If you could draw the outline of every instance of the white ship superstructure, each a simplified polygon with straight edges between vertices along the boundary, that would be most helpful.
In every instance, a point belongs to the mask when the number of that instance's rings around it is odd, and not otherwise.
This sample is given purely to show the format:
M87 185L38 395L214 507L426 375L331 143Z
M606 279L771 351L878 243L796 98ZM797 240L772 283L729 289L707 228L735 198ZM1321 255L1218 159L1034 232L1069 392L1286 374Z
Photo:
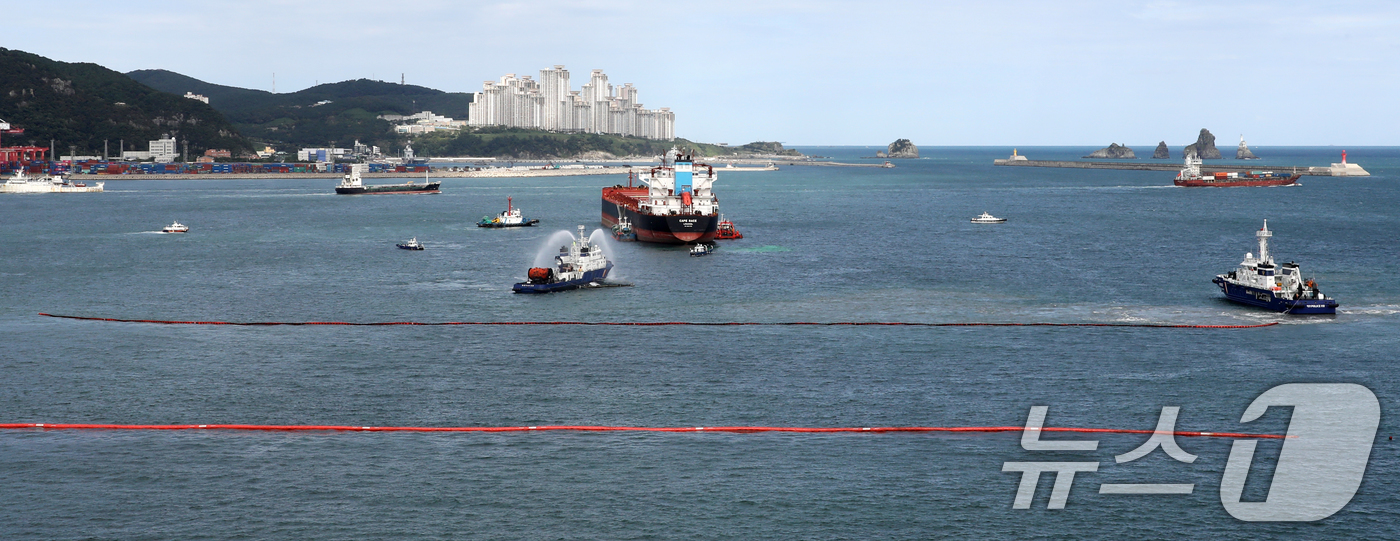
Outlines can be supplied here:
M712 166L694 163L692 155L680 153L674 146L665 156L661 165L640 173L638 178L648 189L647 197L638 204L640 211L656 216L677 215L694 215L711 216L718 213L718 202L711 189L717 176Z

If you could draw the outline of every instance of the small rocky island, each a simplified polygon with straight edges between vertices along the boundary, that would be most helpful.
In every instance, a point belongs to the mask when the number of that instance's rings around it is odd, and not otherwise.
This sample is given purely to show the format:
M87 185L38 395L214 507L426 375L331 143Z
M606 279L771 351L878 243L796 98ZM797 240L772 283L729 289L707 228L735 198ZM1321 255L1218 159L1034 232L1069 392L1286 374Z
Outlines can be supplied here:
M1237 150L1236 159L1247 160L1254 160L1259 158L1253 154L1247 146L1242 134Z
M1184 150L1185 155L1189 156L1194 154L1200 159L1221 159L1222 155L1215 145L1215 137L1206 129L1202 127L1196 143L1187 146Z
M1152 159L1170 159L1170 155L1169 150L1165 142L1163 141L1159 143L1152 156Z
M877 151L876 158L919 158L918 148L909 139L899 139L888 145L887 152L883 152Z
M1118 145L1117 143L1112 143L1110 146L1096 151L1084 157L1085 158L1108 159L1135 159L1137 158L1133 150L1125 146Z

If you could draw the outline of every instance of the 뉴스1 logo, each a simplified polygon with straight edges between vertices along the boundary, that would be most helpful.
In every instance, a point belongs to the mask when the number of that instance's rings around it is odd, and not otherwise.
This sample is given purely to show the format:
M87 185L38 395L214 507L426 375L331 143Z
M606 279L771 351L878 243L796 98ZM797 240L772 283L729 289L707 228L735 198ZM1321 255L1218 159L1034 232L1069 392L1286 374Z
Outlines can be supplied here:
M1272 388L1253 400L1240 419L1244 424L1260 418L1270 406L1292 406L1293 412L1265 502L1242 502L1241 497L1258 440L1235 439L1220 484L1220 500L1226 511L1239 520L1253 522L1317 521L1335 514L1353 498L1364 476L1380 415L1379 403L1374 394L1364 386L1353 384L1286 384ZM1002 472L1022 472L1012 509L1029 509L1041 474L1048 471L1056 474L1047 509L1064 509L1076 472L1098 472L1098 461L1076 462L1004 462ZM1180 407L1163 407L1156 427L1147 441L1133 450L1115 457L1116 464L1137 460L1160 448L1166 455L1182 463L1193 463L1197 457L1180 449L1175 440L1175 426ZM1026 451L1096 451L1099 441L1043 441L1039 439L1048 406L1032 406L1020 442ZM1116 484L1102 483L1099 494L1193 494L1194 483Z

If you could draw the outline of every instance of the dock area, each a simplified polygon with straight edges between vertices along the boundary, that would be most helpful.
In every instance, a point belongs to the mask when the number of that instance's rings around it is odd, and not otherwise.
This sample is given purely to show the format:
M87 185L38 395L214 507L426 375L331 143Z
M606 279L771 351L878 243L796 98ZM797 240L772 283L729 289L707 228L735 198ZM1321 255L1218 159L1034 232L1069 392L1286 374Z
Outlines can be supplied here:
M1136 161L1069 161L1010 159L995 159L994 166L1034 167L1100 169L1164 171L1177 172L1183 167L1179 163L1152 163ZM1253 163L1240 165L1218 164L1201 164L1202 173L1225 172L1243 172L1263 170L1294 173L1307 176L1369 176L1368 172L1355 164L1333 164L1329 167L1265 165Z

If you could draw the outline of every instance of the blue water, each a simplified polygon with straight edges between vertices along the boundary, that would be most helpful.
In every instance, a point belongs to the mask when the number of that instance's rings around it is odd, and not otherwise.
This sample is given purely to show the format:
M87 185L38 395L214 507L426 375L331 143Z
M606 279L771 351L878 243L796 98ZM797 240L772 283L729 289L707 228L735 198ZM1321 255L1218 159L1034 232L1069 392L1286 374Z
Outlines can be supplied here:
M1382 421L1365 480L1349 506L1319 523L1245 523L1225 513L1217 491L1231 439L1181 438L1180 445L1200 459L1184 465L1160 453L1123 465L1112 459L1145 441L1138 435L1054 436L1101 441L1095 453L1024 452L1015 433L931 434L517 433L495 434L2 431L0 444L0 538L11 539L803 538L1400 538L1395 409L1400 383L1392 364L1400 347L1400 148L1347 148L1349 158L1374 174L1367 178L1304 177L1299 187L1189 190L1170 186L1173 173L992 167L1010 148L922 148L923 159L898 161L895 169L787 167L775 172L722 173L717 189L725 215L746 235L705 258L690 258L683 247L610 244L618 277L636 286L525 297L509 292L557 230L599 227L599 188L619 178L445 179L441 196L335 197L329 180L112 180L103 195L0 196L0 423L216 423L441 426L602 425L639 426L1018 426L1032 405L1049 405L1048 425L1152 429L1162 406L1181 406L1178 430L1284 433L1287 410L1241 425L1243 409L1260 393L1283 382L1346 382L1366 385L1381 399ZM265 321L849 321L1284 324L1260 329L1011 328L205 327L86 322L39 317L38 312L123 318ZM1267 217L1277 258L1295 261L1343 306L1336 317L1287 318L1226 303L1209 278L1236 265ZM1097 460L1099 472L1078 474L1065 510L1046 510L1052 477L1042 478L1031 510L1011 509L1021 474L1001 472L1003 461ZM1260 167L1337 162L1340 148L1267 148ZM1196 483L1190 496L1099 495L1097 486L1113 482ZM503 209L507 195L542 227L481 230L473 223ZM1279 442L1261 442L1245 499L1263 500ZM1020 148L1033 159L1073 159L1093 148ZM852 161L878 150L846 147L802 150ZM999 227L967 223L984 210L1010 220ZM174 219L192 227L186 236L155 233ZM393 248L411 236L428 245L421 253Z

